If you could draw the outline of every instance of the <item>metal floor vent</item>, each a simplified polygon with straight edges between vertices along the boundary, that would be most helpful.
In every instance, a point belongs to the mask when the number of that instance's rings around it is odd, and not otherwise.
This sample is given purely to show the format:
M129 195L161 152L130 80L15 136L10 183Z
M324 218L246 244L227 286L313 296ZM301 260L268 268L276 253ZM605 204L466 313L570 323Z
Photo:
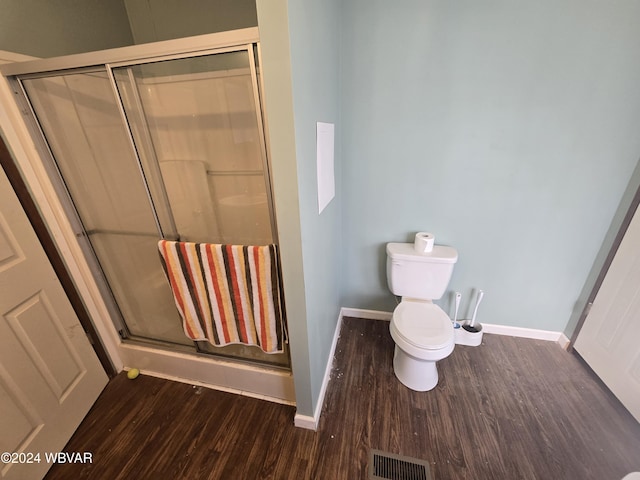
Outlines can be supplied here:
M428 462L408 457L388 453L372 449L370 454L369 469L369 480L431 480Z

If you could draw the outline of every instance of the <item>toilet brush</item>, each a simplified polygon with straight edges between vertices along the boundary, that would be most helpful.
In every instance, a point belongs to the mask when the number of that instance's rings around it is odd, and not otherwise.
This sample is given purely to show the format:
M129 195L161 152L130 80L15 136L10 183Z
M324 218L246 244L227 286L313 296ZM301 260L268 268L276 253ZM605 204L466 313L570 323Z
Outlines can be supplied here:
M484 294L483 290L479 290L477 296L476 304L474 310L471 321L467 324L463 325L463 328L467 331L473 333L477 333L481 331L481 327L476 327L475 325L478 308L483 298Z
M461 299L461 293L459 292L455 292L455 308L453 320L453 325L454 329L460 328L461 324L457 322L458 313Z

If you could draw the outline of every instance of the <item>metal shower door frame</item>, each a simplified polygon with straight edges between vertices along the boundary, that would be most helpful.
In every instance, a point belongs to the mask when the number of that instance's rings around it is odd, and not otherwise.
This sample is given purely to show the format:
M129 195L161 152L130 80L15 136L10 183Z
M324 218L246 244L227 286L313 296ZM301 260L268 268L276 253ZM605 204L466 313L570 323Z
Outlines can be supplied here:
M127 118L114 75L113 70L124 67L129 67L166 61L187 59L228 53L245 51L248 55L252 89L255 108L255 114L260 142L260 150L268 209L273 242L279 246L277 225L272 194L272 178L267 146L266 125L266 118L264 114L263 95L261 94L263 87L258 79L256 65L260 65L260 45L258 40L250 43L222 48L150 57L105 64L109 74L122 116L131 137L133 147L136 153L136 157L140 162L140 156L135 144L135 140L131 130L131 124ZM159 163L151 137L145 115L144 130L145 141L152 147L147 149L152 156L154 168L160 168ZM137 89L137 85L132 80L136 104L140 106L140 110L144 111ZM171 226L176 235L164 239L173 239L180 238L180 234L175 227L175 222L171 215ZM167 210L171 212L166 189L163 184L162 192ZM162 231L160 222L158 228ZM143 163L139 163L143 169Z
M262 77L258 78L257 66L260 62L260 50L257 28L250 28L222 34L213 34L152 44L73 55L51 59L37 60L0 66L0 72L7 76L17 98L18 103L25 116L30 118L27 122L50 178L60 180L52 182L58 196L62 202L79 244L105 302L117 331L123 339L130 337L125 321L112 292L67 186L22 81L32 79L98 72L107 74L119 112L149 200L159 238L177 239L180 234L176 230L165 185L161 185L162 199L170 218L170 232L165 232L159 218L153 195L150 189L142 160L119 93L113 70L117 68L169 60L191 58L246 50L248 55L256 117L260 140L260 149L273 242L279 245L272 190L272 178L268 150L267 128L264 107ZM211 44L224 43L223 36L239 39L231 42L231 46L222 46L211 48ZM153 149L153 163L159 169L157 157ZM283 308L283 327L286 331L286 320ZM164 54L169 46L173 52ZM197 352L199 346L193 342ZM283 293L279 287L281 298Z
M19 107L23 114L25 121L48 176L73 231L77 242L92 273L97 287L104 301L105 306L119 335L123 339L130 336L122 313L107 280L97 255L79 214L78 209L69 190L35 111L27 93L22 80L45 78L60 76L60 73L42 73L38 72L17 77L9 77L9 82L15 95ZM95 67L82 67L64 70L65 75L96 73L105 73L105 68Z

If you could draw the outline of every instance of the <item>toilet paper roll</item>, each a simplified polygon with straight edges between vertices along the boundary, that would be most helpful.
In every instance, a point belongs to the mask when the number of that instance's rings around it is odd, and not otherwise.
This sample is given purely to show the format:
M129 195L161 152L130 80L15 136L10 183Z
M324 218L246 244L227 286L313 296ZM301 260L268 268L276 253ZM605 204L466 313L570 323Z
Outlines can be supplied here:
M420 232L416 234L414 244L414 248L417 252L422 253L428 253L432 251L435 243L435 238L433 234L426 232Z

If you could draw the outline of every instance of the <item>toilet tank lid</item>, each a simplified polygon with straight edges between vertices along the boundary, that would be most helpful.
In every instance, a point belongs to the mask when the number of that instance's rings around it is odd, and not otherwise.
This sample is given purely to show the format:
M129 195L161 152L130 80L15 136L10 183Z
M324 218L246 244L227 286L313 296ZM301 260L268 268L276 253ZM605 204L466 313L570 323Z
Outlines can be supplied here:
M386 248L388 256L393 260L404 260L417 262L438 263L456 263L458 258L457 251L452 247L440 245L435 245L432 251L428 253L420 253L415 250L413 243L388 243Z

